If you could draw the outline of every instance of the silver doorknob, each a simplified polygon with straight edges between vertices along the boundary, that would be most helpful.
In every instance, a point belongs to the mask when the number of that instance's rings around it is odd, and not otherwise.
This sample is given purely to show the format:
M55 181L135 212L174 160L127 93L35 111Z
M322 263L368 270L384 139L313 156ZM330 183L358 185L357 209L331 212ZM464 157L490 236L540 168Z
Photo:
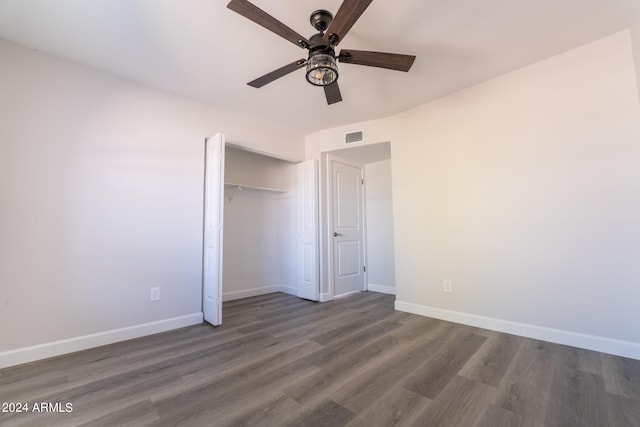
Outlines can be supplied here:
M335 232L333 234L334 237L343 236L342 234Z

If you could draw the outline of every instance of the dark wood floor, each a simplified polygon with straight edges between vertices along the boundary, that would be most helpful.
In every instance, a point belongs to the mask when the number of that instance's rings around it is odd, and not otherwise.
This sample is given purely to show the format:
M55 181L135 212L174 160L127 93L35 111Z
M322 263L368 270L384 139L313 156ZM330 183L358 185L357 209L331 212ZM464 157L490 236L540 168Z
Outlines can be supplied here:
M230 302L224 304L224 326L195 326L21 366L0 370L0 402L72 403L73 413L0 414L0 425L69 426L173 425L212 426L471 426L495 427L504 426L640 426L640 361L497 333L394 311L392 296L367 292L321 305L280 293Z

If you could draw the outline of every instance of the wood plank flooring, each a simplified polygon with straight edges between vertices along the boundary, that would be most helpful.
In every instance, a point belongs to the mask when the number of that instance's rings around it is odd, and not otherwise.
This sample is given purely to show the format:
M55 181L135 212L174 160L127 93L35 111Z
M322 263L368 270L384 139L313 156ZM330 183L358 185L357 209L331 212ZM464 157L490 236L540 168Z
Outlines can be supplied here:
M327 303L319 304L278 293L224 303L224 324L219 327L200 325L11 368L0 370L0 402L59 403L58 409L72 403L73 412L0 413L0 426L178 426L370 426L452 426L473 427L528 426L595 427L640 426L640 361L503 334L394 311L394 296L365 292Z

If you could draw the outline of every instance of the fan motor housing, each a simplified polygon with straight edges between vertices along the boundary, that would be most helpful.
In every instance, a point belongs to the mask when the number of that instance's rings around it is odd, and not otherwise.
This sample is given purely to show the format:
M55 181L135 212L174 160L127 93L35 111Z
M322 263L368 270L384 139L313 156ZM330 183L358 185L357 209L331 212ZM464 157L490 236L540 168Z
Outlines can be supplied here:
M312 53L320 51L330 54L335 57L335 52L333 48L324 40L322 32L314 35L309 38L310 45L308 49Z

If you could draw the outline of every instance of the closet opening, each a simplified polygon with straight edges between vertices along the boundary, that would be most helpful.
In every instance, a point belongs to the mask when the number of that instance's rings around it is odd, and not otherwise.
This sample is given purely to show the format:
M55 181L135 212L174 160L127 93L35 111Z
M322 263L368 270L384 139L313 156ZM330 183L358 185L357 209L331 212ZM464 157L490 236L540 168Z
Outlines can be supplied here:
M319 292L317 213L318 166L316 160L302 162L273 156L225 142L224 135L218 134L205 141L204 219L202 308L205 321L214 325L222 324L222 303L278 292L295 296L301 299L317 301Z
M222 302L276 292L281 292L297 295L296 276L296 245L297 241L296 228L296 163L245 150L237 146L226 144L224 172L224 230L222 292Z

